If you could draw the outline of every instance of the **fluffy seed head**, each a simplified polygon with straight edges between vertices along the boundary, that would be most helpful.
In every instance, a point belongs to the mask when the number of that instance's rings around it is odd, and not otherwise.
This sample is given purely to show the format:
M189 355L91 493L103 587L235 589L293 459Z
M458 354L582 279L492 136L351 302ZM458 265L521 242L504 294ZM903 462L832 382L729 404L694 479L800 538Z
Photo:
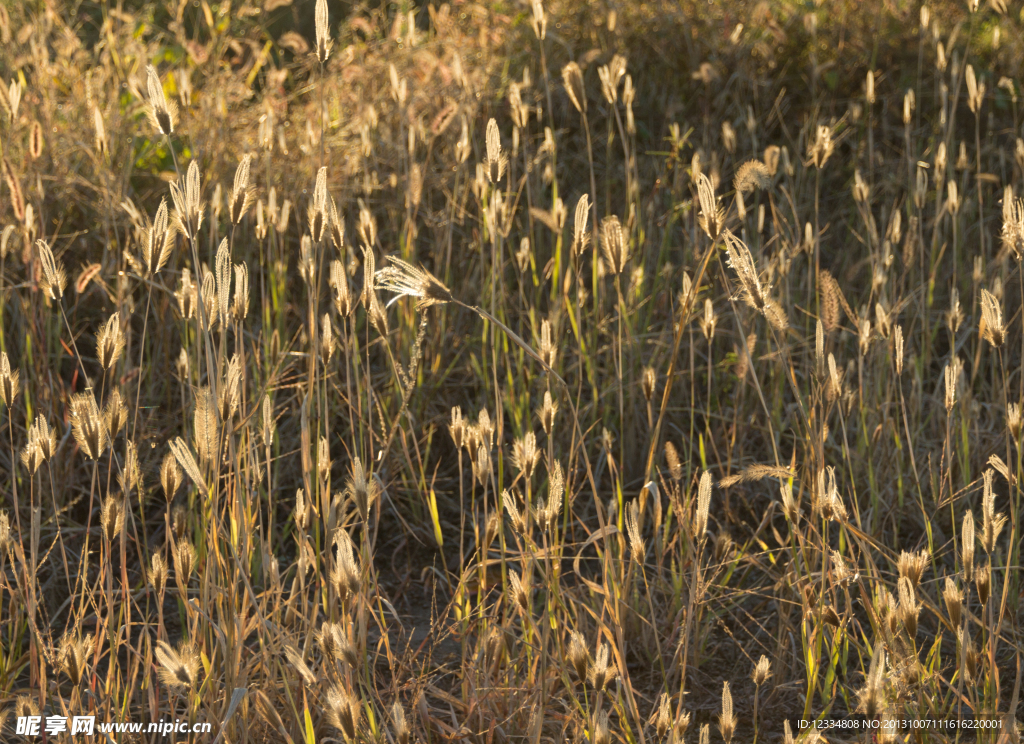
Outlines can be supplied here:
M725 212L715 194L712 182L705 174L701 173L697 177L698 199L700 207L700 213L699 222L701 227L712 241L716 240L724 227Z
M974 577L974 568L975 530L973 514L969 509L965 514L963 520L961 534L961 554L963 566L963 578L965 583L970 583Z
M315 29L317 46L316 55L319 62L322 66L327 60L330 53L332 44L329 38L328 9L326 0L317 0L315 7Z
M572 255L578 258L586 248L589 242L589 235L587 229L588 216L590 211L589 194L583 194L578 201L576 207L574 215L574 228L572 248Z
M587 100L584 87L582 72L578 64L573 61L571 61L562 68L562 76L565 89L574 107L581 113L587 111Z
M6 352L0 352L0 397L8 408L12 406L20 388L19 377L20 379L20 370L11 368L9 358Z
M91 391L72 396L70 418L75 439L79 446L88 458L97 460L105 449L108 441L108 432L107 423L101 414Z
M999 302L993 294L985 289L981 289L981 305L982 313L981 336L995 348L1001 347L1005 340L1005 334Z
M118 360L124 349L125 342L119 319L119 313L114 313L103 326L97 336L97 357L101 367L105 370L111 369Z
M719 721L718 728L723 738L727 744L731 741L734 734L737 723L737 719L733 710L733 702L728 681L723 682L722 701L722 711L719 717Z
M964 597L963 592L957 587L956 583L952 577L946 576L943 594L943 598L951 624L955 628L959 628L962 616L962 605Z
M618 217L613 215L601 220L601 240L606 265L613 274L621 274L628 259L628 244Z
M195 649L188 642L183 640L177 650L172 647L164 641L158 641L155 651L155 656L159 665L158 676L162 684L173 689L178 688L192 689L198 680L199 664L199 656Z
M698 491L698 501L693 523L693 538L701 543L704 539L706 534L712 484L712 478L709 471L705 471L701 476Z
M172 101L166 99L161 81L155 68L151 64L147 68L147 88L149 100L149 114L150 120L159 133L167 136L173 133L177 117L177 105Z
M738 193L749 193L757 189L768 189L771 184L771 174L767 165L759 160L751 160L742 164L735 175L734 186Z
M62 263L56 260L49 245L44 240L36 240L36 245L43 271L43 277L42 288L55 300L61 299L67 283L66 273Z
M492 118L487 123L485 140L486 150L485 167L489 181L493 184L497 184L503 177L508 164L508 157L506 153L502 152L499 129L496 120Z

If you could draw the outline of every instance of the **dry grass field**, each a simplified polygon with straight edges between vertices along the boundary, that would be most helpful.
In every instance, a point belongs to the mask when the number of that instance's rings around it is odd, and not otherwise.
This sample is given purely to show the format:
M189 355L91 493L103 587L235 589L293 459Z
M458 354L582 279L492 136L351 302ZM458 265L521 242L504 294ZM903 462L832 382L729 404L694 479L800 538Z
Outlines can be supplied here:
M1020 743L1022 669L1021 504L1024 329L1024 13L1014 0L711 0L470 0L355 3L319 0L0 0L0 742L54 742L628 744L830 741ZM74 716L92 716L96 736L71 732Z

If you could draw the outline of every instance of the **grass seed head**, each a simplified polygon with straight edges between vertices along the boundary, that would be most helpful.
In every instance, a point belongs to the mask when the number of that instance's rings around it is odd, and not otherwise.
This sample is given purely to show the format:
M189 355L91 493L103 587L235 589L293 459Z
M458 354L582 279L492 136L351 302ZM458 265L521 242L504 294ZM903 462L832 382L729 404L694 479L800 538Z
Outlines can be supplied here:
M569 651L569 659L577 675L578 679L584 681L588 679L590 671L591 663L589 652L583 635L577 631L571 631Z
M168 571L167 563L159 553L154 552L152 556L150 569L148 573L148 578L150 583L158 595L162 594L166 586Z
M952 577L946 576L943 593L943 598L951 625L955 628L959 628L962 616L964 595L961 589L959 589L955 581Z
M329 38L329 33L328 10L326 0L317 0L315 7L315 30L317 47L316 52L317 59L321 66L325 64L331 51L332 43Z
M97 336L97 358L102 369L107 370L111 369L121 356L125 346L124 334L120 325L119 313L115 312L102 327Z
M53 300L61 300L67 284L67 276L63 264L55 259L49 245L44 240L37 240L35 244L38 252L43 271L43 278L42 287Z
M20 370L11 368L9 358L6 352L0 352L0 397L8 408L12 406L14 401L18 394L20 387L19 379L20 377Z
M183 640L176 650L164 641L158 641L155 651L155 656L159 665L158 676L160 680L164 685L173 689L193 689L198 680L199 664L199 655L192 645Z
M612 740L610 729L609 718L607 711L602 710L597 715L595 719L595 726L593 732L593 744L611 744Z
M178 542L173 554L173 561L176 579L181 586L187 586L196 563L197 556L195 550L190 542L183 540Z
M571 61L562 68L562 75L563 81L566 92L569 97L571 102L578 112L585 113L587 109L587 99L585 91L582 72L578 64L573 61Z
M545 433L550 436L554 427L555 420L558 409L558 405L553 399L549 391L545 391L543 401L539 413L539 419L542 427Z
M712 478L710 472L706 471L701 475L698 490L698 500L692 528L692 534L694 539L699 542L703 542L706 535L712 485Z
M674 444L670 441L666 441L665 446L665 450L666 462L669 470L670 476L677 484L682 480L683 474L682 464L680 460L678 452Z
M902 551L898 560L898 571L900 576L908 578L913 586L916 587L920 584L921 577L929 564L930 560L927 550L922 550L917 553L911 553L906 551Z
M610 652L610 648L607 644L599 643L594 661L590 670L590 680L595 691L600 692L617 676L612 668L609 664Z
M88 660L91 650L93 638L90 633L76 639L67 633L63 638L57 654L57 659L60 669L66 674L73 685L77 686L83 677L87 668Z
M72 396L70 418L75 439L79 446L89 459L98 460L108 442L108 421L115 416L120 421L120 397L112 394L108 400L108 412L106 416L101 415L93 395L91 391Z
M980 332L983 338L996 348L1000 348L1006 339L999 302L993 294L985 289L981 289L981 298L982 319Z
M528 482L531 478L540 459L540 452L536 443L536 437L533 431L528 431L523 438L514 440L513 444L512 459L514 465Z
M124 522L124 505L122 499L117 496L108 496L104 501L102 505L100 522L102 531L108 543L112 543L118 536L121 532Z
M642 392L646 401L650 403L654 395L656 388L657 378L655 370L651 367L645 367L642 372L641 385Z
M732 740L737 724L737 719L733 711L733 701L729 686L729 681L723 682L722 699L722 711L719 717L718 727L721 735L727 744Z
M406 718L405 712L400 702L396 701L391 708L391 715L394 733L394 737L396 744L409 744L411 733Z
M699 222L702 229L712 241L715 241L724 228L725 211L720 205L714 191L714 187L710 179L702 173L698 173L696 178L700 211Z
M499 130L496 120L492 118L487 122L485 143L486 147L485 168L488 179L493 185L501 181L508 165L508 155L502 151Z
M148 114L151 122L160 134L167 136L173 133L177 118L177 105L172 101L168 101L165 96L163 86L155 68L151 64L147 68L147 88L149 100L149 109Z
M352 473L346 487L346 494L354 503L361 518L364 522L368 520L369 512L380 493L380 487L376 478L367 474L360 458L355 456L352 465Z
M985 607L989 597L991 588L991 563L987 561L984 566L975 572L975 586L977 591L980 604Z
M250 207L252 202L253 193L249 186L250 166L252 157L247 154L242 157L235 173L232 191L229 202L229 216L232 224L237 225Z

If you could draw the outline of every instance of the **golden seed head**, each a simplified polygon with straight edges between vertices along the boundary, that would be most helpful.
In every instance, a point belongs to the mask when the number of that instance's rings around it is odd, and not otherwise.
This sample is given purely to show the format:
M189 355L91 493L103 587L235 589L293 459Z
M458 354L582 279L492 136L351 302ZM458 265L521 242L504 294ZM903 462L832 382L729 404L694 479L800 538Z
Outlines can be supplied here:
M234 320L240 323L246 319L249 302L249 275L246 263L241 263L234 266L235 284L235 289L232 302L231 314Z
M183 540L177 543L176 549L173 556L176 580L186 586L195 567L197 557L194 549L191 543Z
M539 414L541 425L545 433L550 436L553 429L558 408L558 404L553 399L549 391L545 391L542 405Z
M73 685L77 686L85 674L92 645L93 638L90 633L76 639L67 633L63 638L56 656L59 668L66 674Z
M486 147L485 168L488 179L492 184L497 184L503 177L508 164L508 156L501 149L499 128L495 119L491 118L487 122L485 143Z
M991 587L991 563L987 562L980 570L976 571L974 578L979 600L982 606L985 606L989 598Z
M147 68L147 89L149 100L149 117L151 122L160 134L167 136L173 133L177 118L177 105L172 101L168 101L165 96L163 87L156 69L150 64Z
M626 525L632 559L638 563L643 563L645 552L645 546L641 534L640 513L638 501L632 501L626 511Z
M798 497L794 497L792 487L789 482L784 481L780 488L780 493L784 512L795 527L799 523L801 512L800 510Z
M657 376L655 370L651 367L645 367L642 373L641 385L643 394L646 401L650 403L654 395L656 388Z
M578 258L586 248L589 242L589 234L587 230L587 224L590 211L589 194L583 194L578 201L575 209L574 218L574 227L572 249L572 256Z
M698 488L698 495L697 506L693 521L692 536L696 541L701 542L705 539L707 527L712 485L712 478L710 472L705 471L701 476Z
M764 684L771 675L770 661L766 656L762 655L759 659L754 668L752 674L752 679L757 687Z
M584 113L587 109L587 99L585 91L582 72L578 64L573 61L571 61L562 68L562 76L564 85L571 102L578 112Z
M327 60L331 50L332 44L329 38L329 33L328 10L326 0L317 0L315 7L315 29L317 46L316 51L316 55L319 62L322 66Z
M198 681L199 667L199 656L194 647L185 640L184 639L176 650L164 641L158 641L155 651L156 660L160 666L158 670L158 676L162 684L173 689L183 688L192 689Z
M884 702L884 687L885 655L884 646L880 642L876 647L872 656L870 667L865 679L865 686L858 694L858 712L863 713L869 720L877 717Z
M749 160L742 164L737 171L734 181L734 187L739 194L749 193L757 189L768 189L771 185L772 174L766 164L758 160Z
M124 336L119 319L119 313L115 312L102 327L97 336L97 357L102 369L107 370L111 369L118 360L124 349L125 344Z
M916 587L920 584L920 580L930 561L930 557L926 549L916 553L911 553L906 551L902 551L898 560L898 571L900 576L908 578L913 586Z
M518 506L516 496L507 489L502 492L502 501L505 511L507 511L513 527L518 533L523 534L525 531L525 523Z
M333 260L330 265L329 284L334 291L334 305L339 315L342 319L346 318L351 314L355 307L351 294L347 274L341 261Z
M102 505L100 522L103 533L108 542L112 542L120 533L123 527L124 519L124 505L122 499L117 496L108 496L104 501Z
M961 539L961 552L963 567L963 578L965 583L971 583L974 576L974 553L975 529L973 513L970 509L965 514L962 522Z
M908 635L912 639L916 637L918 616L921 607L916 601L914 586L907 577L901 576L898 583L899 602L898 613L899 618Z
M989 469L983 473L983 522L981 538L981 544L986 553L990 554L994 551L996 543L1001 532L1007 521L1007 517L1001 513L995 513L995 496L993 488L993 471Z
M512 460L514 465L523 475L527 481L531 479L540 457L540 452L536 443L536 437L533 431L528 431L524 437L513 442Z
M151 567L148 575L149 581L154 588L157 594L161 594L165 589L168 573L167 563L159 553L153 553L151 561Z
M23 464L32 476L34 475L43 462L42 453L38 443L33 439L30 438L26 446L22 451L20 458Z
M509 583L509 589L512 601L523 611L528 610L529 600L529 584L527 579L525 584L518 573L514 570L510 569L508 573Z
M665 451L666 461L671 478L678 484L682 480L683 474L683 468L675 445L670 441L666 441L665 446Z
M394 736L396 744L409 744L411 733L406 718L405 712L400 702L396 701L391 708L391 714L394 732Z
M375 274L375 286L398 294L389 301L389 305L402 296L409 296L417 298L417 310L435 305L453 302L454 298L446 286L425 269L418 268L398 258L388 256L389 265Z
M834 142L832 136L832 131L827 125L819 125L816 130L816 135L813 141L809 142L808 149L808 154L814 167L819 169L823 167L834 151Z
M951 624L955 628L959 628L962 616L962 606L964 598L963 592L957 587L956 583L952 577L946 576L943 594L943 598Z
M170 188L175 211L175 224L177 229L190 240L194 240L201 226L204 212L201 196L201 186L199 168L197 160L193 159L190 163L183 182L171 182Z
M577 631L572 631L571 634L569 650L569 659L579 679L583 681L588 678L590 667L590 661L589 652L583 635Z
M719 717L719 721L718 728L725 742L731 742L737 723L737 719L733 710L733 702L728 681L723 682L722 701L722 711Z
M594 744L611 744L612 740L610 729L609 719L607 711L602 710L596 715L592 740Z
M983 338L996 348L1001 347L1005 340L1005 334L999 302L993 294L985 289L981 289L981 300L982 318L980 331Z
M671 704L669 695L666 692L661 694L657 711L655 717L655 728L659 739L664 739L672 723Z
M590 680L594 689L599 692L605 689L608 684L615 679L617 675L609 664L610 654L610 647L606 644L599 644L594 661L591 667L590 674Z
M539 354L541 358L547 366L553 368L555 364L557 356L557 347L552 340L551 322L547 319L543 319L541 325L541 337L539 345Z
M71 410L70 417L73 433L77 442L88 458L97 460L108 444L108 421L115 415L120 422L120 410L123 406L116 390L110 395L107 415L101 415L92 392L77 394L72 397L70 406Z
M621 274L628 259L628 243L620 222L617 216L612 215L603 219L601 223L601 242L606 266L612 274Z
M38 252L43 271L43 279L41 286L49 295L52 299L57 300L61 299L67 284L67 277L63 264L55 259L49 245L44 240L37 240L35 244Z
M242 158L236 169L232 191L229 201L229 218L232 224L238 224L244 216L252 202L252 192L249 186L250 167L252 156L246 153Z
M352 465L352 474L348 482L346 489L347 496L352 499L356 506L361 519L365 522L368 518L369 512L381 492L380 486L376 478L368 475L359 457L354 457Z
M451 413L451 422L449 425L449 431L452 437L456 449L460 450L469 443L467 422L463 419L461 406L453 406Z
M699 223L702 229L712 241L716 240L724 227L725 212L715 195L713 183L704 173L698 173L696 179L700 209Z

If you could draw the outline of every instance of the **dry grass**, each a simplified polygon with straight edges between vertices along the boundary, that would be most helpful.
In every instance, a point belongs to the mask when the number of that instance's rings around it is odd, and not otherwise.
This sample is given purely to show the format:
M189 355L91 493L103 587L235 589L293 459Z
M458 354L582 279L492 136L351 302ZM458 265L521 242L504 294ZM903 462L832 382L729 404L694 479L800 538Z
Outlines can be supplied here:
M1021 417L1024 347L1024 140L1018 113L1022 23L1001 4L906 9L887 2L613 4L552 2L356 7L344 19L326 2L201 3L122 7L98 2L0 5L0 137L3 175L0 328L4 495L0 528L0 740L12 740L17 715L94 715L100 720L212 722L212 733L181 740L239 742L625 742L850 740L1018 742L1021 676ZM801 719L840 727L808 732Z

